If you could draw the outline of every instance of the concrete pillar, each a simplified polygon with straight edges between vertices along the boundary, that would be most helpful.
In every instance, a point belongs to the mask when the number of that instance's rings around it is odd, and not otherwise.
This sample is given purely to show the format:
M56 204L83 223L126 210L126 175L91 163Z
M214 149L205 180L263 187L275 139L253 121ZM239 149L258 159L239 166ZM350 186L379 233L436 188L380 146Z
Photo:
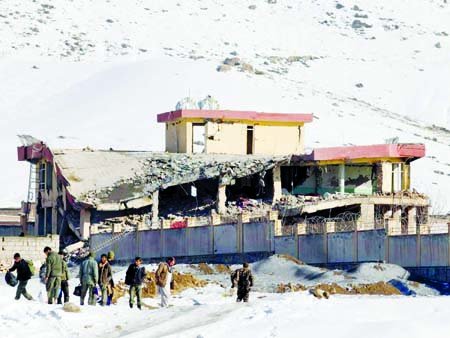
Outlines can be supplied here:
M81 238L84 240L89 238L90 234L90 230L91 222L90 217L91 219L91 211L88 209L82 208L80 212L80 228Z
M361 230L370 230L374 229L375 219L375 208L374 204L364 203L362 204L361 205L361 214L359 228Z
M97 234L98 232L98 224L92 224L90 228L90 235Z
M415 234L417 230L417 210L414 206L407 209L408 225L408 234Z
M220 184L218 190L217 202L216 207L219 214L222 214L226 212L226 185Z
M282 193L281 176L281 171L279 166L273 168L273 204L274 202L282 197Z
M340 190L339 188L340 193L345 193L345 164L339 164L339 184Z
M58 233L57 229L58 225L58 207L56 206L56 202L55 200L55 205L52 209L52 234L56 234Z
M152 228L157 226L157 225L159 222L159 190L156 190L152 195Z
M383 162L382 165L382 191L383 193L387 193L392 192L392 163L390 162Z

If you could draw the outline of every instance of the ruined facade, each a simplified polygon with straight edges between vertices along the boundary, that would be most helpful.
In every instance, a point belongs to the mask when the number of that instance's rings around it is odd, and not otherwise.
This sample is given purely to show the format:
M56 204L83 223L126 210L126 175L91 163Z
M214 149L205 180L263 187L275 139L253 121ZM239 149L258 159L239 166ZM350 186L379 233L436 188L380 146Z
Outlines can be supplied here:
M250 112L181 110L158 115L158 121L166 124L166 153L133 151L50 149L44 142L18 147L19 160L30 162L37 178L36 189L36 223L34 231L36 235L57 234L86 240L92 234L105 231L121 234L136 230L176 228L266 220L274 222L276 235L291 233L306 233L315 227L331 230L344 227L350 221L360 229L383 227L391 232L414 233L420 227L426 227L428 204L426 196L410 192L410 163L426 154L422 144L389 144L315 149L311 154L304 154L303 144L304 124L313 120L311 114L273 114Z

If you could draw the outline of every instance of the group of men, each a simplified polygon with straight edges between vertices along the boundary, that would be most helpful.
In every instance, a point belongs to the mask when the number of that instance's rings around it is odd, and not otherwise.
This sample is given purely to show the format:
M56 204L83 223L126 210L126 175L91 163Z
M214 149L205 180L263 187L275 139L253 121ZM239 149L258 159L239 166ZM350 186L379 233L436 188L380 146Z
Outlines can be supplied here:
M129 295L130 293L129 304L130 308L133 308L135 296L137 300L137 308L140 310L142 306L142 285L146 277L145 267L142 266L142 260L140 257L136 257L134 263L130 264L127 270L125 280L125 284L129 285ZM176 263L175 257L171 257L165 262L161 262L158 267L155 273L155 282L157 286L158 293L161 297L161 307L169 307L170 291L174 284L173 273L173 267Z
M79 273L81 288L80 301L80 305L84 305L84 301L88 293L88 305L96 305L97 301L96 300L95 288L98 283L101 291L101 299L100 304L103 306L110 304L113 296L114 282L112 276L112 270L109 262L115 257L112 251L107 254L102 254L98 264L95 260L96 253L92 252L90 253L88 258L81 263Z
M102 254L99 263L95 261L96 254L91 252L88 258L81 263L79 270L79 277L81 286L80 299L80 305L84 305L84 300L88 294L88 305L96 305L97 301L95 290L97 283L100 287L101 293L101 299L100 303L102 306L109 305L112 299L114 286L110 261L114 259L114 253L111 251L106 254ZM64 295L64 303L69 302L69 273L63 252L56 253L49 247L45 247L43 252L46 256L45 269L42 273L43 281L46 285L48 304L53 304L56 300L58 304L62 304L62 299ZM125 282L129 287L129 307L133 308L136 297L137 307L140 311L142 307L142 285L147 276L141 257L136 257L134 263L130 264L126 272ZM161 307L168 307L174 282L173 275L173 268L176 263L175 257L171 257L166 261L159 264L155 274L155 281L158 293L161 297ZM234 271L231 275L232 288L237 287L237 302L243 301L248 303L250 290L253 286L253 276L248 263L244 263L242 268ZM28 301L33 299L26 289L28 280L33 276L28 263L17 252L14 256L14 265L8 270L11 272L17 270L18 285L15 299L19 300L22 294Z

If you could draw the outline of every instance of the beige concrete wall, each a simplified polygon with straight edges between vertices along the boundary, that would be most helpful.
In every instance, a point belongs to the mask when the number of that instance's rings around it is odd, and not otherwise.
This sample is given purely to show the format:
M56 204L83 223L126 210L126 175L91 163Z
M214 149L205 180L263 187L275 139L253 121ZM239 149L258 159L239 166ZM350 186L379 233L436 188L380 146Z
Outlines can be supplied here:
M271 125L262 123L262 124L253 125L254 131L254 154L271 154L275 155L290 154L300 154L304 152L303 138L303 126L295 125ZM243 122L222 122L208 121L205 128L206 138L206 153L247 154L247 128L250 124ZM192 153L192 122L199 123L206 122L203 120L196 120L188 121L182 120L175 122L170 122L166 123L166 151L170 152L187 153Z
M280 126L258 125L254 125L254 154L273 154L277 155L290 154L300 154L304 152L302 134L303 127L297 126Z
M223 153L242 154L246 154L247 146L247 124L229 123L224 123L208 122L206 125L206 153Z
M166 151L173 153L191 153L192 149L192 125L190 122L180 121L175 122L170 122L166 123Z
M24 237L6 236L0 238L0 263L9 264L13 264L13 255L17 252L26 260L31 260L34 262L43 262L46 258L43 252L44 246L49 246L52 250L57 251L59 250L59 235L50 235L46 237ZM35 264L36 269L39 269L40 265Z

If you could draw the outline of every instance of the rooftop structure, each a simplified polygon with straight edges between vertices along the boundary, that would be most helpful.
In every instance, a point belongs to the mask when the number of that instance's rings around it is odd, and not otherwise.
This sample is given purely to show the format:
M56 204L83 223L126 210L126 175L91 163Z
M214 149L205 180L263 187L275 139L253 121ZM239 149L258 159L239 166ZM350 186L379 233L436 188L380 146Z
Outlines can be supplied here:
M304 150L304 124L313 121L313 114L291 114L269 113L249 111L211 110L177 110L157 115L157 121L166 125L166 151L174 153L215 153L238 154L267 154L274 155L301 154Z

